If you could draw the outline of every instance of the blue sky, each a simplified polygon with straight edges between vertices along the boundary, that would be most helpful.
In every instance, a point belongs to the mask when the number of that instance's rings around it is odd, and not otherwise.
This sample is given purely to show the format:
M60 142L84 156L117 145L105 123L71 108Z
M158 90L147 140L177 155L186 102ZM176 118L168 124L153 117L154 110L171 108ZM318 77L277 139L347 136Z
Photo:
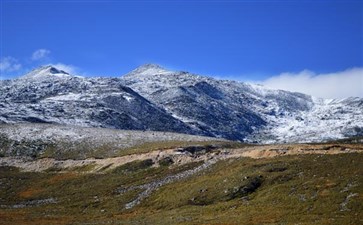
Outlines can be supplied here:
M122 75L144 63L156 63L171 69L189 71L196 73L240 80L266 80L283 73L299 74L305 70L312 71L312 76L363 67L363 1L354 1L350 0L332 1L293 0L288 1L127 1L34 1L1 0L1 53L2 65L1 76L7 78L15 77L37 66L50 63L67 66L78 73L89 76L99 75L110 76Z

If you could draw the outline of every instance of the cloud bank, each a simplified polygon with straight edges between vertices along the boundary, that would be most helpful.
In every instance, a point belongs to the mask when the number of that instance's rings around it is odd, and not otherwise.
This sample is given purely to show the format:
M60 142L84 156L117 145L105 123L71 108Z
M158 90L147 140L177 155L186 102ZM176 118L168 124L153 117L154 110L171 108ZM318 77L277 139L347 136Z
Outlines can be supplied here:
M39 49L35 51L34 51L32 55L31 59L35 61L43 59L47 57L51 52L50 50L44 49Z
M20 70L22 66L18 61L18 60L12 57L8 56L9 57L4 57L0 59L0 72L3 73L8 72L12 72Z
M264 85L271 88L303 93L311 95L316 97L329 98L363 97L363 68L353 68L342 71L333 73L321 74L317 74L311 71L307 70L302 71L298 73L283 73L279 75L271 77L264 81L260 82Z

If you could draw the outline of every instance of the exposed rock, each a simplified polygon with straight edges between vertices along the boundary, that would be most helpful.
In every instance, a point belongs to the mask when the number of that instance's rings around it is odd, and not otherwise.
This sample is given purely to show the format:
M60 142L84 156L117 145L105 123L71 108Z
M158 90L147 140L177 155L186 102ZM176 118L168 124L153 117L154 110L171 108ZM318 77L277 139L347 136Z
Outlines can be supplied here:
M173 164L174 164L174 162L172 158L170 157L165 157L159 160L159 165L162 166L169 166Z
M240 186L237 186L228 192L228 195L229 199L241 198L256 191L262 184L263 180L262 176L254 176L256 177L249 178L247 183Z
M350 211L350 210L347 205L349 204L350 198L352 198L358 196L358 193L350 193L340 205L340 211Z
M46 198L48 199L33 200L21 202L13 205L0 205L0 208L15 208L13 209L20 208L33 207L41 205L50 204L56 204L57 202L57 200L53 198Z

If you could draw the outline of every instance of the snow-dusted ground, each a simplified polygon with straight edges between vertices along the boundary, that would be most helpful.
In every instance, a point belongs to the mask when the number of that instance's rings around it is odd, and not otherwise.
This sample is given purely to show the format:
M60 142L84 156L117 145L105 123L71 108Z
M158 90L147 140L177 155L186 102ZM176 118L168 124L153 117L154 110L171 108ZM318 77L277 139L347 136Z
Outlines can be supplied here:
M47 124L25 123L20 123L16 124L4 124L0 125L0 134L4 135L11 140L20 141L35 141L39 140L53 142L55 143L59 141L74 143L84 142L92 146L100 146L104 144L114 144L115 147L120 148L125 148L150 142L169 141L200 141L223 140L210 137L199 136L175 133L167 132L145 131L123 130L100 128L95 128L71 126Z
M265 143L286 142L319 142L323 140L335 140L357 135L362 134L363 118L362 99L358 98L350 98L339 100L330 100L315 98L313 98L313 105L310 110L298 112L287 116L279 117L267 116L266 120L270 121L268 126L266 128L266 133L270 133L273 138L264 141Z
M223 139L219 139L208 137L166 132L145 131L123 130L100 128L91 128L66 125L43 124L27 123L19 123L17 124L4 124L0 125L0 154L4 156L20 156L43 157L54 157L60 159L68 158L81 159L92 157L114 157L122 153L124 149L148 143L170 141L192 142L207 141L226 141Z

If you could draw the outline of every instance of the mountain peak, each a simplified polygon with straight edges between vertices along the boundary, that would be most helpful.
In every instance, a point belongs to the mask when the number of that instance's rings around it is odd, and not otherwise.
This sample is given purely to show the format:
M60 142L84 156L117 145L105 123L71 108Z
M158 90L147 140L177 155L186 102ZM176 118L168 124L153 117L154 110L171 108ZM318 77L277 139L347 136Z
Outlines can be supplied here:
M148 75L165 74L170 74L174 72L169 70L168 70L159 65L155 64L145 64L138 67L127 74L125 76L143 75Z
M66 77L70 76L70 74L66 72L51 65L45 65L47 66L42 66L35 69L29 72L29 73L22 77L23 78L39 78L52 76L59 77Z
M137 69L164 69L163 67L157 64L147 63L148 64L144 64L138 67Z

